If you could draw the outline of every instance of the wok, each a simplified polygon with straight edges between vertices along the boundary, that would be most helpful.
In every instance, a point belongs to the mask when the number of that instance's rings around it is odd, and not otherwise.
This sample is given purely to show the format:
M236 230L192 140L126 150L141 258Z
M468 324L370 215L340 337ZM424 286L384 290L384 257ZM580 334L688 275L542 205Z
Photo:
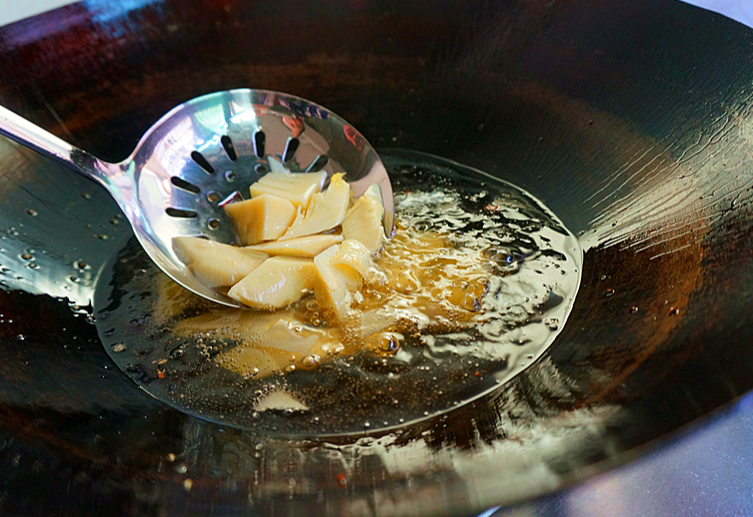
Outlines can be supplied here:
M0 29L0 103L108 161L121 160L154 121L179 102L213 91L244 87L287 91L314 100L344 116L387 156L396 148L426 152L472 166L523 187L543 201L579 237L585 253L581 287L566 327L543 357L505 386L439 420L424 422L394 434L330 441L289 441L196 419L155 401L113 366L88 319L97 279L107 274L105 265L134 239L106 192L5 139L0 140L0 315L0 506L4 514L113 514L466 515L554 491L635 457L659 439L733 400L753 386L753 313L752 123L753 33L741 25L671 0L463 1L322 0L277 2L145 0L113 3L88 0Z

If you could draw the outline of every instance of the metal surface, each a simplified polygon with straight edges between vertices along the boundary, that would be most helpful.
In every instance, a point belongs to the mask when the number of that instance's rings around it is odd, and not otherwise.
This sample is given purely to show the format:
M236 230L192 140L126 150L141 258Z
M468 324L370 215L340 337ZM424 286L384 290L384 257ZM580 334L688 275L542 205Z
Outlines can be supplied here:
M511 508L490 511L483 517L594 517L606 515L617 517L660 517L681 515L689 517L753 515L753 478L751 474L753 465L753 396L749 393L727 409L696 425L691 426L645 456L621 468L596 476L587 482L549 496Z
M378 185L385 208L384 226L388 235L392 227L393 208L392 191L386 171L376 152L360 133L335 114L307 100L277 92L240 89L205 95L179 105L164 116L149 129L128 158L116 164L105 162L67 143L10 111L0 105L0 133L38 152L51 157L100 184L111 194L125 215L144 249L165 274L194 293L220 304L241 307L237 301L199 281L178 257L172 245L172 238L185 235L202 236L224 243L239 242L234 224L223 208L223 200L248 198L247 187L272 168L271 157L293 172L326 171L329 175L345 171L355 197L361 196L371 185Z
M2 143L0 215L6 291L0 297L0 415L3 512L7 514L65 513L133 514L268 513L306 515L468 515L555 491L638 457L646 447L736 398L753 387L752 260L751 85L753 81L753 34L745 27L675 1L455 2L271 3L164 0L121 3L89 1L0 30L0 100L16 112L113 162L126 155L153 121L181 100L242 85L294 92L319 101L346 117L376 145L415 149L465 163L522 186L543 201L580 239L585 252L582 286L566 327L542 359L497 393L455 411L447 419L404 430L400 436L365 437L356 443L286 443L198 420L164 407L138 390L110 362L85 314L100 268L132 238L126 226L110 223L119 209L99 191L18 146Z

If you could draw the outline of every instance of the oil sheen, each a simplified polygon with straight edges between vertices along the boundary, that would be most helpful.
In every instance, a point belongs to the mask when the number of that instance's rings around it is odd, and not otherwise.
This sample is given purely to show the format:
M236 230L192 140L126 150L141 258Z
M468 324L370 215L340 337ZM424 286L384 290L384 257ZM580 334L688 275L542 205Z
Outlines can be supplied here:
M395 232L375 260L378 271L354 299L351 316L338 322L310 295L283 311L267 312L219 307L196 297L164 276L133 239L113 260L97 286L95 304L97 329L108 353L124 373L153 396L178 409L217 422L267 432L312 436L352 434L404 425L449 411L497 388L539 358L563 328L578 289L583 255L576 239L543 204L519 188L480 172L433 156L402 151L382 154L395 191Z

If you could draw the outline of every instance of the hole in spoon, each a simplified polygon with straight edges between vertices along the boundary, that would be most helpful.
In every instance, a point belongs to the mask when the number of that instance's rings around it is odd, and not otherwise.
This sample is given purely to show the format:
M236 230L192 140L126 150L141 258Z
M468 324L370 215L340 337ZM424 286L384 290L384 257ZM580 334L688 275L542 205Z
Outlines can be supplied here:
M321 170L327 164L329 160L326 155L320 155L306 168L305 172L317 172Z
M200 188L178 177L171 177L171 183L177 187L190 192L196 194L200 193Z
M255 155L260 158L264 157L265 153L265 135L263 131L259 130L254 134L253 141Z
M197 213L193 211L189 210L180 209L172 207L167 207L166 212L169 216L177 218L197 218Z
M207 172L211 174L215 172L213 167L202 154L197 151L193 151L191 154L191 158L203 169Z
M229 136L226 135L221 137L221 143L228 157L232 161L237 161L237 154L232 141Z
M211 218L207 220L207 225L209 229L213 230L217 230L220 228L221 224L219 220L214 218Z
M266 173L267 171L267 169L265 165L261 164L257 164L255 167L255 171L257 174L262 175Z
M282 158L283 162L287 163L292 159L299 145L299 141L296 137L292 137L288 139Z
M215 203L219 201L220 200L220 196L217 192L213 191L209 191L206 196L208 201L211 203Z

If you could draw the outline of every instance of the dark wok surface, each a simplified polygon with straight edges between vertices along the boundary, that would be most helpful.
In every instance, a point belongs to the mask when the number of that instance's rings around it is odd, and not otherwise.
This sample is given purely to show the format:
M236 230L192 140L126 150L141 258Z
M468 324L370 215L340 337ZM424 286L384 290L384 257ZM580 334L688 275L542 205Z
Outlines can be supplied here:
M68 305L88 306L99 268L131 238L126 225L110 223L118 209L101 189L7 141L0 141L0 262L7 291L0 293L0 507L4 514L131 514L266 513L292 514L464 515L548 492L634 457L637 448L704 415L752 388L753 265L751 77L753 73L753 34L745 27L674 1L457 2L325 1L320 2L160 1L102 2L91 0L0 29L0 103L105 159L124 159L147 128L175 104L204 93L238 87L270 88L314 99L350 121L376 146L407 148L440 155L500 176L537 195L579 236L586 251L582 287L566 327L544 358L500 391L439 421L393 436L366 438L358 443L286 443L201 421L167 408L140 391L110 363L91 324ZM37 270L19 256L31 250Z

